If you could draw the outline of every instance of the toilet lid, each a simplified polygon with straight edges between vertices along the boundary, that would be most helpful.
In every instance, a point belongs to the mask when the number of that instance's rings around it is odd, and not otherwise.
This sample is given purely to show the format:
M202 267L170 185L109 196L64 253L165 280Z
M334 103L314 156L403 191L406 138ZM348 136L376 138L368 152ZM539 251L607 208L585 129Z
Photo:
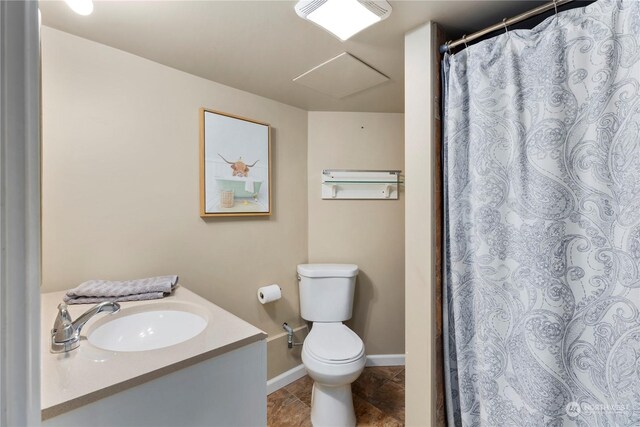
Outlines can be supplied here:
M310 333L305 340L305 345L309 353L318 359L339 362L349 361L358 358L364 351L364 346L362 341L357 334L341 323L314 323Z

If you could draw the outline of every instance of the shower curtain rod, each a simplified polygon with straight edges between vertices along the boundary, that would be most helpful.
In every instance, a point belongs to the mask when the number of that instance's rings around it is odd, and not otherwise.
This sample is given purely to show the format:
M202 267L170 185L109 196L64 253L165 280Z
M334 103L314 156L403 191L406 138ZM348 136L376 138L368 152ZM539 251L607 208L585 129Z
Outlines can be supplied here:
M508 29L509 26L525 20L550 10L557 9L557 7L574 1L575 0L555 0L518 15L509 19L505 18L501 23L498 23L467 36L466 35L459 39L454 41L450 41L440 46L439 50L441 54L446 52L460 45L465 44L492 32L502 29Z

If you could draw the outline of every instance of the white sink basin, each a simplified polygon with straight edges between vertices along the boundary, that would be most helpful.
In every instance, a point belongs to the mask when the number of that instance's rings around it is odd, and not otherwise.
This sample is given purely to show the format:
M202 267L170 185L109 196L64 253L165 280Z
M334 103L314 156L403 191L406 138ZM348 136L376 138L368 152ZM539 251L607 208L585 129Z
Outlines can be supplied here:
M207 325L207 318L185 310L160 306L156 308L149 304L144 311L129 311L123 310L119 313L100 319L88 332L87 338L92 345L101 349L119 352L131 352L152 350L171 346L181 343L194 337L201 333Z

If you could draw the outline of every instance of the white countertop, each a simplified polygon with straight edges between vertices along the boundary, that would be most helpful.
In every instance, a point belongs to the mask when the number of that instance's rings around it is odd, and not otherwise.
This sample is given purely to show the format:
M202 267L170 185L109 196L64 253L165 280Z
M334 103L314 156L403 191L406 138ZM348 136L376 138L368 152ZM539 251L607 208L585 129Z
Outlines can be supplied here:
M41 364L41 395L42 419L44 420L169 373L268 337L264 332L183 287L179 286L171 296L157 300L120 303L123 311L127 308L147 306L162 303L178 303L194 312L208 318L208 325L198 336L179 344L154 350L138 352L115 352L100 349L90 344L86 337L93 324L109 314L98 314L82 328L82 340L79 348L66 353L50 354L50 332L57 314L57 306L62 300L65 291L41 294L42 359ZM68 305L69 312L74 320L94 304Z

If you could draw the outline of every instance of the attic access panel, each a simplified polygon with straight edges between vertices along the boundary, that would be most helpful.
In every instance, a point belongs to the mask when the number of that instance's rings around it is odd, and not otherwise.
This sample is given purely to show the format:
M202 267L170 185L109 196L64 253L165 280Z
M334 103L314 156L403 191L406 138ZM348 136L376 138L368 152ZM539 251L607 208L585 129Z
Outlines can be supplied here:
M344 98L351 95L373 87L383 83L389 80L389 78L372 67L346 52L344 52L339 55L319 65L299 76L293 79L293 81L314 90L338 99Z

